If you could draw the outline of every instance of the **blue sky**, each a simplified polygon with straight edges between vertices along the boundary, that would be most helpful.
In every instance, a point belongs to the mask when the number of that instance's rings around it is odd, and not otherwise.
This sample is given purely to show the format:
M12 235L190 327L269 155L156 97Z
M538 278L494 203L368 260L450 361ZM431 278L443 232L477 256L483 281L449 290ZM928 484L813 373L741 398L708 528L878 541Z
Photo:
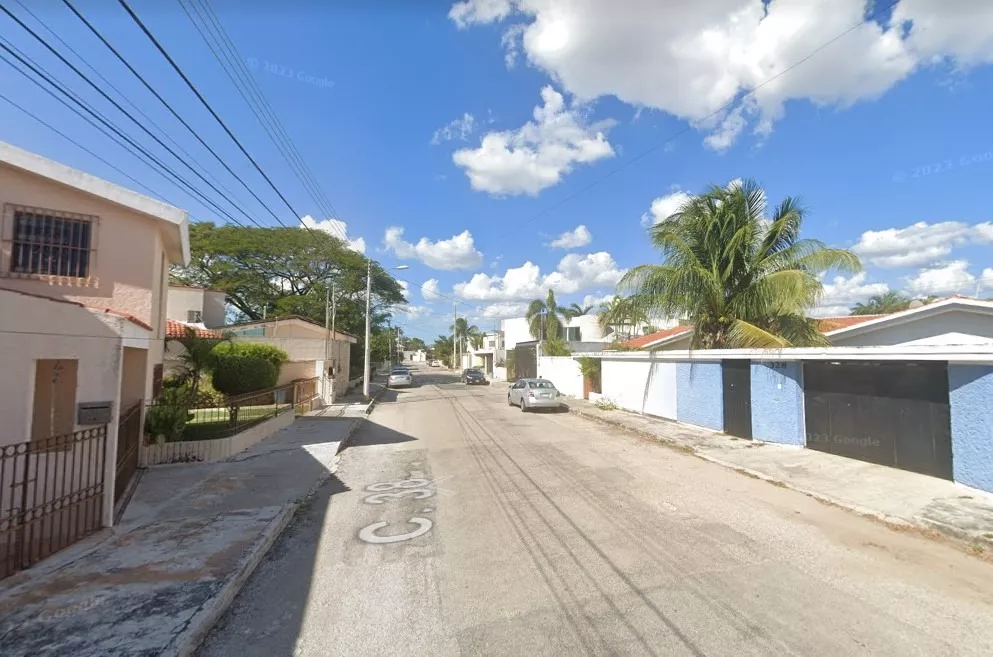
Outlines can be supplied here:
M610 295L618 276L629 266L658 260L645 239L645 225L674 206L684 194L746 176L760 181L772 203L789 194L802 197L809 211L805 235L858 250L867 266L865 273L838 281L829 273L821 314L835 313L880 291L993 296L993 225L984 192L993 176L993 10L987 2L961 2L958 12L943 11L939 0L907 0L859 25L867 13L863 0L720 0L670 3L510 0L364 4L353 1L261 3L213 0L212 6L333 207L334 218L299 183L176 1L135 0L133 7L291 202L295 213L348 237L385 265L409 264L410 307L397 312L409 334L430 338L448 327L455 298L480 327L490 328L550 285L565 303ZM301 219L283 205L116 3L74 0L77 6L259 194L287 226ZM59 1L24 3L227 187L260 224L276 224ZM201 220L222 220L215 211L195 201L0 62L0 92ZM137 184L0 99L1 139L130 187ZM0 16L0 33L155 152L162 150L6 16ZM16 2L9 8L74 62L79 62ZM549 245L568 231L569 249Z

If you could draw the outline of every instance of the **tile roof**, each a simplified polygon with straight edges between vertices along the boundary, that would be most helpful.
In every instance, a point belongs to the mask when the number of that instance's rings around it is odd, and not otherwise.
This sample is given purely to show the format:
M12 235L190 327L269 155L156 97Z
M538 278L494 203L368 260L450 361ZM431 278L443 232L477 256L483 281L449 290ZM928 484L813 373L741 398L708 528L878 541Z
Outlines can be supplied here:
M176 321L167 319L166 326L166 338L182 338L187 336L187 329L192 329L197 337L206 338L219 338L223 337L221 333L215 330L203 328L197 326L191 325Z
M835 317L827 317L817 318L818 324L818 328L822 333L826 333L844 328L848 328L869 321L881 318L887 316L887 314L874 314L872 315L858 315Z
M61 303L106 313L121 317L138 326L149 331L154 330L151 326L133 315L109 308L103 308L87 305L80 302L44 295L6 288L0 288L0 291L10 292L24 296L34 298L45 300L57 303Z
M667 338L676 336L693 330L693 326L677 326L646 335L630 339L621 343L621 346L632 348L641 348L657 341Z

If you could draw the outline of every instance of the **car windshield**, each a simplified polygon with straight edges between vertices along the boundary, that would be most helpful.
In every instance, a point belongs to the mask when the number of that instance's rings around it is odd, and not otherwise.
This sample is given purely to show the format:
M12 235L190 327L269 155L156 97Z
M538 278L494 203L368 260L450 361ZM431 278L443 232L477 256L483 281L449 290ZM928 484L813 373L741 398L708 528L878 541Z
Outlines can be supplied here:
M391 374L397 376L403 376L407 375L410 371L403 369L394 369Z
M536 381L529 382L529 387L543 389L554 389L554 385L549 381L540 380Z
M483 373L479 370L471 369L467 371L467 374L480 375Z

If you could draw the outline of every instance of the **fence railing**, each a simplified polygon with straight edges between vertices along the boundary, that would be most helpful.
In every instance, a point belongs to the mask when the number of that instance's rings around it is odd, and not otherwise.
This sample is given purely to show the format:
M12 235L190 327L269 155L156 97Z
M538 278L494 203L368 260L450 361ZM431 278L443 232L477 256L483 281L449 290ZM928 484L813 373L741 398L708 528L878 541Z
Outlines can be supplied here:
M101 426L40 440L24 442L0 447L0 579L24 569L100 529L104 494L104 469L107 427Z
M114 499L115 505L119 502L128 488L138 468L138 453L142 437L141 419L142 403L140 400L121 413L118 425L117 450L116 454Z
M319 378L300 380L265 390L227 397L216 403L203 402L179 406L172 400L154 399L149 406L145 430L149 440L156 441L162 439L166 442L206 440L230 437L292 408L301 413L311 410L320 397L318 388Z

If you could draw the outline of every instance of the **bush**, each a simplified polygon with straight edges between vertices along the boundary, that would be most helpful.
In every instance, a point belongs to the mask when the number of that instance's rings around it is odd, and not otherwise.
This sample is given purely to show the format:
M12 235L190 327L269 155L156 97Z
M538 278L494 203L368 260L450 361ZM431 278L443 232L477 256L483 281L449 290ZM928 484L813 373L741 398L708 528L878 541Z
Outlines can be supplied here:
M148 408L145 420L145 433L152 438L159 444L181 440L187 422L190 418L187 401L188 391L182 387L163 388L163 390L158 403Z
M558 357L570 356L572 353L564 341L558 338L551 338L544 341L541 350L543 356Z
M282 363L289 359L286 352L272 345L264 344L241 342L224 342L219 344L212 349L211 354L216 357L230 355L260 358L269 362L275 366L278 370Z
M211 380L214 388L218 391L227 395L238 395L274 387L278 379L279 367L270 360L257 356L247 356L236 354L218 354L216 358Z
M601 392L601 380L602 362L600 358L584 357L577 358L580 371L584 378L589 380L593 391L599 393Z

